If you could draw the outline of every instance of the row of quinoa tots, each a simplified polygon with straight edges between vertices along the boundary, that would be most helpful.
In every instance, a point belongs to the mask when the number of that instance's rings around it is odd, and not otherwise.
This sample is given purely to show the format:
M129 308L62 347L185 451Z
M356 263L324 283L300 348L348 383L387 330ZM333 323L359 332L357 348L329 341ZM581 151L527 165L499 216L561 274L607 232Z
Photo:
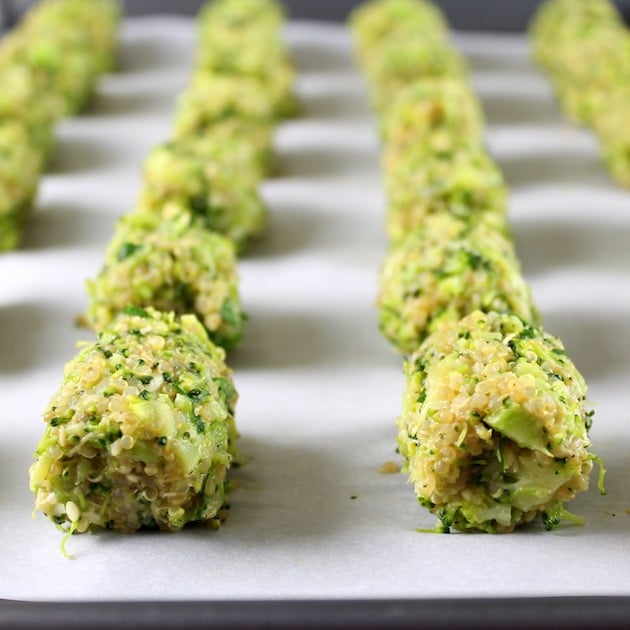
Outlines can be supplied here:
M630 186L630 132L627 122L630 105L630 33L617 7L609 0L547 0L538 10L530 27L530 38L535 59L550 77L557 97L567 117L574 122L591 128L597 135L603 156L610 172L617 182L625 187Z
M0 46L0 251L13 250L19 245L40 180L54 145L54 126L62 117L76 115L84 109L94 92L99 77L114 68L119 16L118 4L112 0L41 0L28 11L15 29L3 37Z
M267 211L257 191L262 178L273 172L272 134L280 119L297 111L291 63L281 37L285 15L273 0L217 0L204 6L198 17L197 57L191 81L179 96L172 139L152 150L144 165L143 184L135 209L120 219L107 249L105 262L99 274L87 283L89 304L85 320L98 334L97 342L86 345L66 367L63 383L45 411L46 430L31 470L31 488L36 494L36 506L68 533L104 528L130 532L145 527L176 531L190 521L205 521L217 527L226 515L227 470L239 462L234 410L238 394L224 356L241 339L244 319L238 289L237 256L264 229Z
M484 117L468 78L465 61L449 42L447 22L435 5L421 0L370 0L357 8L350 17L358 62L367 78L380 127L387 207L386 226L391 243L380 273L377 302L380 330L405 359L406 386L399 423L398 448L420 504L439 517L438 532L452 529L506 532L541 515L547 529L564 520L581 520L564 509L564 503L586 488L595 456L588 452L591 414L587 407L585 381L566 354L561 342L541 329L539 315L521 271L507 222L508 195L502 174L483 144Z

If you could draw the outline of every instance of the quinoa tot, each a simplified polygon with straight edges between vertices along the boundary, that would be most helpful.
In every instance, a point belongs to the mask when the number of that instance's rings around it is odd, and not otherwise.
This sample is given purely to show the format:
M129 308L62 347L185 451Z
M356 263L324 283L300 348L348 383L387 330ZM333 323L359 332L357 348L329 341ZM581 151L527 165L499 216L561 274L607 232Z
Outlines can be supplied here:
M166 218L165 208L172 200L185 210L195 222L209 230L223 234L234 242L239 253L243 252L252 240L259 236L266 228L268 212L258 190L258 181L253 172L243 168L238 162L218 155L213 159L209 148L195 145L199 140L180 139L157 147L150 152L143 166L143 185L136 211Z
M387 202L386 225L388 236L393 243L398 242L411 232L422 228L428 216L436 214L450 215L467 223L494 222L500 231L507 233L508 191L502 172L495 162L483 147L469 144L465 141L441 151L427 148L422 142L403 151L384 148L383 164Z
M66 367L60 389L53 395L44 414L46 428L30 470L30 489L36 494L35 506L69 535L103 528L129 533L142 528L178 530L188 523L201 520L217 527L225 516L228 468L235 462L237 433L233 419L237 394L222 350L210 342L197 318L132 307L120 315L93 343L86 343Z
M360 4L350 13L349 22L353 35L360 65L364 66L369 65L372 58L379 55L379 48L384 42L414 38L436 38L446 39L447 22L443 13L435 3L418 0L370 0Z
M451 147L459 146L464 138L471 146L483 144L484 117L479 102L468 83L459 79L442 78L429 81L417 80L400 90L390 106L382 113L381 124L381 134L390 151L404 151L417 144L422 144L429 149L444 151Z
M489 311L513 312L529 323L538 323L539 316L532 300L530 290L522 274L512 242L491 225L480 224L474 227L445 215L432 215L423 228L416 229L390 250L381 268L377 301L380 331L401 354L414 352L426 337L447 321L457 320L476 310Z
M30 141L29 131L21 121L10 120L0 121L0 183L0 251L14 250L22 240L24 225L30 212L33 200L38 190L41 171L44 159L42 152Z
M589 452L592 414L588 406L586 384L559 340L513 315L475 311L461 320L451 322L431 335L405 363L406 384L402 412L398 420L399 433L398 442L408 476L420 504L439 517L438 531L448 531L452 528L465 531L508 532L541 516L547 529L564 520L582 522L564 508L564 504L587 489L595 455Z
M243 30L254 29L265 32L279 33L286 19L286 15L283 4L274 0L214 0L203 5L198 17L198 22L201 41L208 45L212 45L212 37L206 34L208 29L212 31L216 27L226 30Z
M176 220L163 222L156 215L129 213L119 221L115 234L107 249L104 265L98 275L87 282L89 305L86 317L88 324L98 331L107 328L121 311L129 304L144 307L152 306L163 311L173 311L179 314L193 313L198 317L213 342L226 349L232 349L242 338L245 317L241 306L234 244L224 236L190 224L185 215L180 215Z
M374 109L378 111L385 111L395 100L401 89L417 80L427 81L443 77L466 80L467 74L467 66L463 57L446 41L436 41L430 38L410 38L402 41L395 39L382 44L378 50L378 54L374 53L365 65L365 72L371 87L371 98Z
M179 96L174 120L175 135L180 136L194 134L222 121L235 118L244 121L253 121L273 127L275 119L274 103L270 95L261 89L260 82L254 78L244 76L205 72L195 75L187 88Z
M299 102L294 89L296 73L285 46L281 39L275 34L259 36L256 31L232 32L217 28L211 43L198 49L195 75L202 81L205 74L219 74L227 76L242 76L258 81L260 92L266 94L271 100L274 117L279 120L295 116L300 112Z

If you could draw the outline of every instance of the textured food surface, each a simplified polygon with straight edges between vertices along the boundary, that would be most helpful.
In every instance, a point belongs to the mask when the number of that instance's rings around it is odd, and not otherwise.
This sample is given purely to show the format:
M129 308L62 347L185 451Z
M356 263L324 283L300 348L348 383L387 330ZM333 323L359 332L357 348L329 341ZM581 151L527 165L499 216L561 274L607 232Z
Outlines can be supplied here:
M108 246L104 264L98 275L87 281L87 291L90 302L86 320L97 331L102 331L128 304L143 307L151 306L163 311L173 311L179 314L194 313L205 327L213 342L226 349L235 345L242 336L244 320L238 288L238 277L234 244L228 238L190 223L186 214L178 215L171 221L160 222L160 218L150 214L133 212L126 215L118 222L115 233Z
M434 332L407 361L405 368L407 380L402 413L398 421L400 450L420 503L439 515L443 527L507 533L540 514L549 528L564 514L563 502L573 499L576 493L587 489L593 460L588 451L592 412L586 400L587 388L582 376L568 357L562 343L539 328L528 324L515 315L474 311L461 320L450 322Z
M220 521L220 510L226 502L226 473L236 452L234 411L237 395L223 351L211 343L197 317L134 307L128 308L100 333L96 342L86 344L66 366L62 383L45 410L46 431L36 451L37 460L30 469L30 487L36 494L35 507L65 530L81 532L101 527L130 533L143 527L177 531L190 521Z
M427 336L445 322L458 320L475 310L503 312L514 312L528 322L538 323L538 312L532 302L530 289L521 275L520 265L510 241L492 227L482 225L471 229L447 216L434 215L422 228L412 232L389 252L381 268L377 301L379 309L379 325L385 336L402 353L413 352Z

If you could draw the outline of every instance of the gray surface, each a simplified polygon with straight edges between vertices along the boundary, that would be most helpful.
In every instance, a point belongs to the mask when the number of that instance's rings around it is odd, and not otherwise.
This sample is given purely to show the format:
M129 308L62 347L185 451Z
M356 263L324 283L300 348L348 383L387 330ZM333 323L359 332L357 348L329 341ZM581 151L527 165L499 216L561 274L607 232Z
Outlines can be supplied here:
M398 600L258 601L192 602L188 601L166 602L128 602L73 604L59 604L0 601L0 626L14 630L40 628L63 628L67 630L110 630L114 628L132 630L203 629L214 627L226 629L249 630L263 628L292 629L341 628L439 630L502 630L508 627L512 630L526 630L552 627L556 630L627 629L630 612L630 598L613 598L459 599L446 604L444 600Z
M465 30L506 30L511 31L524 29L541 0L436 0L437 4L442 6L454 28ZM360 3L356 0L284 0L293 18L332 20L341 20L345 18L352 7ZM139 15L148 13L194 14L205 0L123 0L126 13L130 15ZM2 11L1 7L5 8L5 18L7 22L14 21L24 9L32 3L28 0L0 0L0 24ZM616 4L620 7L626 18L630 18L630 0L616 0Z
M496 0L440 0L436 2L443 7L449 19L455 28L516 30L521 29L526 25L540 0L520 0L516 1ZM361 3L357 0L285 0L285 4L289 9L291 15L297 18L336 20L343 20L354 6ZM128 13L138 14L146 11L195 12L204 0L183 0L176 3L171 0L129 0L125 3Z

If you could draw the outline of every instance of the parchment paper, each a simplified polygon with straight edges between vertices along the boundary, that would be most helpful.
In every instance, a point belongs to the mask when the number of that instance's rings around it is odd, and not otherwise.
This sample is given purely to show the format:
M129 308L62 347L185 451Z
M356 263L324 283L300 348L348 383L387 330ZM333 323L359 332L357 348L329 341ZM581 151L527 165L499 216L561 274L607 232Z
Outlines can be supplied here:
M0 256L0 598L57 601L142 599L375 598L630 594L629 442L630 372L630 194L614 186L600 163L595 139L563 122L546 79L530 64L522 35L455 34L454 41L469 57L475 86L488 115L487 144L505 172L512 191L511 220L522 265L547 329L560 337L587 380L595 407L594 449L608 465L607 496L599 496L595 486L568 506L588 520L584 527L566 526L547 533L539 525L507 535L418 534L416 528L434 526L435 518L418 506L403 474L380 474L382 463L395 460L395 424L403 388L402 361L379 335L374 304L378 271L386 246L376 123L368 109L366 88L352 62L350 36L343 26L292 22L287 33L298 65L305 116L280 126L276 140L282 175L263 186L273 216L268 233L240 264L242 298L249 317L245 341L229 358L240 395L236 418L250 463L234 473L241 486L231 496L231 515L219 532L196 526L177 533L103 534L74 536L67 542L74 561L60 553L61 534L42 514L33 520L27 470L44 428L40 413L59 384L64 364L75 354L75 341L93 337L72 322L87 307L83 281L98 272L117 217L131 210L140 186L140 167L150 148L168 137L177 95L184 87L193 63L194 23L186 18L133 18L124 23L121 71L104 79L91 112L60 125L54 164L44 179L23 249Z

